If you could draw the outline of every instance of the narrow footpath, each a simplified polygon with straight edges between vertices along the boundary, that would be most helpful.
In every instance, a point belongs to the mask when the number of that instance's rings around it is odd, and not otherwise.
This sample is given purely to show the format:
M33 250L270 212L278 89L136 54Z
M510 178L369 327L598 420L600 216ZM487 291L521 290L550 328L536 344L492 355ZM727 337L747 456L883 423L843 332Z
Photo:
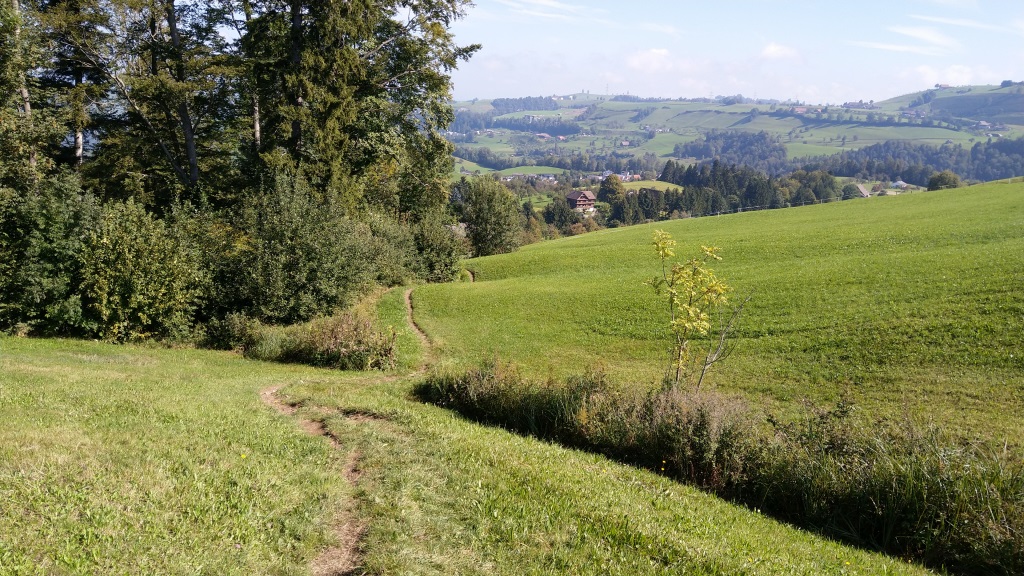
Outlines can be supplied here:
M366 528L356 517L353 510L345 509L336 521L333 531L337 544L321 553L311 566L311 571L314 576L347 576L356 573L360 563L359 542ZM277 394L283 385L276 385L260 391L260 398L268 406L281 414L295 419L302 430L312 436L327 438L334 450L345 450L341 444L320 421L314 420L298 415L295 407L284 402ZM412 295L413 287L404 292L407 324L420 341L424 356L423 364L412 375L424 374L430 363L430 342L426 335L414 320ZM353 487L357 486L360 476L359 465L360 455L358 450L351 450L347 456L343 471L345 478Z

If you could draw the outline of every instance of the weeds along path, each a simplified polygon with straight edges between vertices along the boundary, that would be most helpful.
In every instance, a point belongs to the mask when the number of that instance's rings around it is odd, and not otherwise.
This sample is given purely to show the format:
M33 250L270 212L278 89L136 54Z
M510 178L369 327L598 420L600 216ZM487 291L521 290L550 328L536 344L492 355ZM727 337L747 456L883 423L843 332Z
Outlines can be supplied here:
M335 520L332 531L337 541L336 545L325 550L315 559L310 568L313 576L342 576L355 573L359 565L359 541L366 527L357 519L351 507L346 507ZM282 386L278 385L260 391L261 400L280 414L295 418L303 430L309 435L326 438L335 450L343 450L343 445L326 428L322 422L299 416L295 407L284 402L277 394ZM349 451L343 470L346 480L354 487L358 482L360 474L359 466L360 454L354 449Z

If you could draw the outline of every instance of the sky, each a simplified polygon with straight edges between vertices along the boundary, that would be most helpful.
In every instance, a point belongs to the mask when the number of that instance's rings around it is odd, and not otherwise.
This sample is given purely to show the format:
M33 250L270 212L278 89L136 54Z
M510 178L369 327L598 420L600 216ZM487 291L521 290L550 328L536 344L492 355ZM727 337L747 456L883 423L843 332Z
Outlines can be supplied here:
M747 97L802 101L811 104L839 104L849 101L879 101L939 85L997 84L1004 80L1024 81L1024 0L822 0L731 0L727 2L628 0L477 0L451 28L459 45L481 43L482 49L452 73L455 99L564 95L588 91L594 94L631 94L645 97L690 98L741 94Z

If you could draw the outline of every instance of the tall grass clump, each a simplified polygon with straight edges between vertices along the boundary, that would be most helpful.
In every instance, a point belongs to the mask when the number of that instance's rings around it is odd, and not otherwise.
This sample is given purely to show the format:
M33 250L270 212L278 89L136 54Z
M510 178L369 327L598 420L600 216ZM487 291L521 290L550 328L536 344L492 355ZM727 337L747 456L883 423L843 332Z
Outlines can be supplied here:
M757 425L741 403L712 391L687 391L670 387L643 394L614 386L602 371L596 370L561 381L537 381L522 378L514 366L489 359L479 368L460 374L433 374L417 386L416 393L423 400L452 409L472 419L493 424L518 432L601 453L626 462L655 470L712 490L724 490L737 482L744 468L742 460L750 451L745 442L754 436L750 428Z
M734 497L764 510L774 516L866 547L882 550L962 574L1024 574L1024 464L1004 447L959 442L935 426L921 430L912 425L866 427L850 417L850 407L842 403L833 410L809 409L803 420L786 425L775 424L776 434L758 465L748 470L748 481Z
M804 415L792 422L779 422L713 389L678 389L670 381L660 388L640 393L635 387L615 386L600 370L564 380L538 382L523 378L513 366L492 359L462 374L432 374L416 387L416 394L425 401L455 410L469 418L597 453L678 479L804 528L868 548L881 550L959 574L1024 574L1024 464L1005 448L960 443L934 426L923 431L910 424L865 426L853 417L853 407L843 401L829 411L808 406Z
M216 324L208 335L209 344L214 347L239 349L246 358L259 360L301 364L343 370L391 370L397 365L396 334L392 328L382 331L376 329L369 320L362 319L351 313L343 313L331 317L318 319L305 323L282 327L267 325L243 315L233 314Z

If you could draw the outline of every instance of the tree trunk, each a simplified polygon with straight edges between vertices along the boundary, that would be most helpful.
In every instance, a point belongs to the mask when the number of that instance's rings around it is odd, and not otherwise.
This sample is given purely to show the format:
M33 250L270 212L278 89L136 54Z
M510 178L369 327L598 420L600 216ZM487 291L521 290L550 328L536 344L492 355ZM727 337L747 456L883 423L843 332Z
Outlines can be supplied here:
M255 93L252 97L252 117L253 127L254 147L257 154L262 147L261 136L260 112L259 97Z
M189 167L188 178L188 183L190 187L198 186L199 176L197 150L194 128L187 102L183 99L178 106L178 113L184 139L187 159ZM186 73L179 32L178 31L174 0L166 2L166 14L175 61L175 79L183 84L186 80Z
M85 103L80 94L75 97L75 106L78 107L75 116L74 152L76 168L81 168L84 162L84 134L83 127L85 115ZM80 70L75 72L75 86L77 90L84 82L83 74Z
M301 0L291 0L291 38L290 61L292 74L299 75L301 63L302 39L302 28L303 24ZM300 116L304 102L301 88L297 81L293 88L293 105L295 109L295 116L292 121L292 148L295 153L299 152L302 142L302 124Z
M21 102L22 112L29 126L31 127L32 121L32 112L30 96L24 71L19 69L18 73L20 82L19 91ZM24 54L21 44L21 9L19 0L12 0L12 5L15 17L15 26L13 32L15 50ZM35 147L31 145L29 156L29 161L30 167L34 170L37 164L37 158ZM21 62L19 57L19 64L23 66Z
M261 127L260 116L260 104L258 94L254 89L252 99L252 115L253 129L254 149L257 154L262 147ZM250 24L253 16L253 10L250 0L242 0L242 6L245 18L247 29ZM243 34L238 30L239 36Z

